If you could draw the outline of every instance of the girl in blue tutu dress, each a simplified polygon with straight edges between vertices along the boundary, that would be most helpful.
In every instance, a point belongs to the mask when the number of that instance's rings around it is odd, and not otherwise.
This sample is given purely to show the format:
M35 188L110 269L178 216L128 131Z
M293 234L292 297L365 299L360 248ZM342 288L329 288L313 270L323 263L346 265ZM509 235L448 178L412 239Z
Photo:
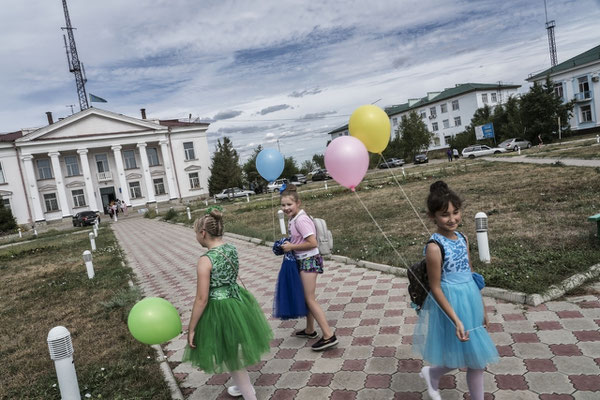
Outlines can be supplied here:
M295 333L296 337L314 338L318 336L314 327L315 319L321 328L323 334L322 338L312 345L312 350L321 351L337 345L338 341L327 321L325 314L316 300L315 290L318 275L323 273L323 260L319 252L316 236L316 228L311 218L301 208L301 202L294 185L289 185L281 194L281 208L289 219L288 226L291 236L290 241L282 244L281 248L285 253L293 251L300 273L305 300L309 311L306 317L306 328Z
M484 400L483 372L487 364L497 362L499 358L498 352L487 331L487 317L482 297L479 289L473 278L470 262L467 238L456 230L461 220L462 199L442 181L437 181L431 185L427 202L428 214L437 227L437 232L430 236L442 245L444 251L443 266L441 250L436 243L429 243L425 249L428 277L431 290L420 313L413 337L413 349L432 365L421 368L421 375L426 382L430 399L441 400L438 388L440 378L451 370L459 368L467 368L467 383L472 400Z
M197 290L188 329L188 345L185 350L182 361L189 362L208 373L221 373L227 371L231 373L235 385L227 389L230 395L242 395L245 400L256 400L254 389L245 368L259 362L262 354L269 352L272 332L262 310L253 296L245 289L239 286L236 282L239 267L237 251L234 245L223 243L223 222L221 210L212 207L208 214L196 220L194 225L197 241L209 250L198 260L197 271Z

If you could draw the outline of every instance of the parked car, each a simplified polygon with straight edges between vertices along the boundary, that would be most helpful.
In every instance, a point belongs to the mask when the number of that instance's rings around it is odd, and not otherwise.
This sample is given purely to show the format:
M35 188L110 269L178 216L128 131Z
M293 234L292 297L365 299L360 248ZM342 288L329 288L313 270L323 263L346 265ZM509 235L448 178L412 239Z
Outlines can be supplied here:
M233 198L246 197L246 195L253 195L256 193L253 191L249 190L245 190L235 187L233 188L229 188L225 189L220 193L215 196L218 200L233 199Z
M389 159L385 161L387 162L383 162L378 165L378 168L382 169L385 168L401 167L405 164L405 160L398 158L391 158Z
M498 147L506 149L508 151L512 150L513 151L517 151L520 147L521 149L526 148L531 148L532 145L531 142L525 139L519 138L512 138L504 141L498 145Z
M307 179L305 175L301 174L296 174L292 176L291 181L292 184L299 186L307 183Z
M414 163L417 164L428 163L428 158L426 154L418 154L414 156Z
M92 225L96 222L96 219L100 224L100 218L96 212L92 211L83 211L76 214L72 217L72 222L75 227L79 226Z
M272 192L276 190L280 190L281 188L285 183L286 186L289 182L288 179L279 179L272 182L267 185L267 192Z
M312 181L318 181L331 179L331 177L328 173L326 169L321 169L312 175Z
M491 155L494 154L498 154L506 152L506 149L498 147L492 148L486 145L474 145L464 148L462 151L462 156L465 157L472 158Z

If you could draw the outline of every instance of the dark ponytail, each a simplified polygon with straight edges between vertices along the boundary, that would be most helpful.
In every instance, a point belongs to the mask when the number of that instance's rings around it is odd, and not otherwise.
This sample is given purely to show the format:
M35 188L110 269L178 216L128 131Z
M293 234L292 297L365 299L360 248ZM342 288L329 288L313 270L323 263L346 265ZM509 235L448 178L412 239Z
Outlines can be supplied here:
M430 192L427 199L427 207L430 215L434 215L438 211L446 211L450 203L456 208L458 209L462 208L462 200L455 192L451 190L445 182L440 180L433 183L430 187Z

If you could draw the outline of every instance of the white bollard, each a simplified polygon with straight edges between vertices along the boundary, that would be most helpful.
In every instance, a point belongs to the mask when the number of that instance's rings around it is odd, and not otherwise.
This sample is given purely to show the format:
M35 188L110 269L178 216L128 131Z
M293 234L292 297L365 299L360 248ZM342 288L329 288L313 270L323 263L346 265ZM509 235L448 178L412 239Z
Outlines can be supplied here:
M70 333L64 326L56 326L50 330L47 337L47 341L51 358L54 362L61 396L62 400L79 400L81 399L73 357L73 348Z
M34 228L33 232L36 237L38 236L38 233L36 228Z
M599 143L600 143L600 135L596 135L596 142Z
M520 154L521 156L521 150L520 146L517 146L519 156Z
M327 190L328 190L328 185L326 180L324 183L324 189Z
M19 226L18 230L19 238L22 238L22 230Z
M280 229L282 235L286 235L286 228L284 220L284 214L283 210L280 210L277 212L279 221Z
M250 202L249 194L246 194L246 198L247 202Z
M406 177L406 173L404 167L401 168L403 176Z
M191 216L190 207L186 207L187 214L188 220L191 220Z
M487 263L490 263L491 259L490 255L488 239L488 218L486 214L482 212L478 212L475 216L475 222L477 239L480 261Z
M89 234L90 244L91 242L91 247L92 251L96 251L96 246L95 241L94 234L95 233L91 232Z
M205 199L205 206L208 206L208 199Z
M87 274L89 279L93 279L95 275L95 274L92 261L92 254L89 250L85 250L83 253L83 258L85 263Z
M98 230L96 225L94 223L93 227L93 231L95 239L96 238L98 237Z
M113 213L113 218L114 222L117 222L118 220L117 213L115 213L117 212Z
M214 204L217 204L217 199L215 194L214 199Z

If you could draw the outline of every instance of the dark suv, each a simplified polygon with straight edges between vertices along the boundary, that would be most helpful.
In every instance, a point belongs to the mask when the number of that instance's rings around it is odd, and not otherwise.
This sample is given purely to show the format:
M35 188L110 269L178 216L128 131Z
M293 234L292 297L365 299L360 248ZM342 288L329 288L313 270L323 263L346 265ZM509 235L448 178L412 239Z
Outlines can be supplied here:
M312 181L326 180L331 178L328 173L326 169L321 169L312 175Z
M428 163L428 158L426 154L418 154L414 156L414 162L415 164Z
M100 224L100 218L96 212L90 211L83 211L76 214L72 217L73 226L77 227L78 226L93 225L97 219Z

